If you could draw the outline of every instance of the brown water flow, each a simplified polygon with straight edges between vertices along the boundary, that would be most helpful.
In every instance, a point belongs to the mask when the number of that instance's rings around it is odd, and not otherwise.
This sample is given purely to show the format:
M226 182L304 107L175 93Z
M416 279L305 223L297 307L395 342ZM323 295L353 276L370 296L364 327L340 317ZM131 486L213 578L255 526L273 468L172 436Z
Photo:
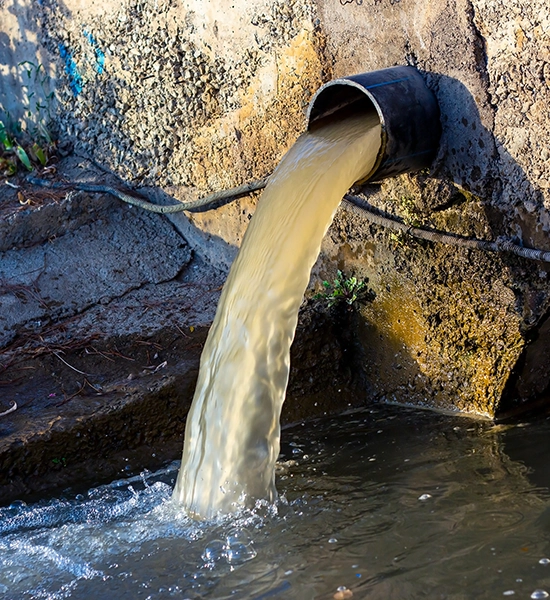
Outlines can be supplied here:
M238 255L231 269L202 355L196 391L187 421L182 462L173 497L193 516L209 519L219 513L231 513L262 498L272 503L276 497L274 468L279 451L279 420L289 375L290 348L296 329L299 308L324 236L342 197L353 183L366 177L373 169L381 143L381 127L375 111L350 116L337 122L327 123L301 136L282 160L270 179L248 228Z

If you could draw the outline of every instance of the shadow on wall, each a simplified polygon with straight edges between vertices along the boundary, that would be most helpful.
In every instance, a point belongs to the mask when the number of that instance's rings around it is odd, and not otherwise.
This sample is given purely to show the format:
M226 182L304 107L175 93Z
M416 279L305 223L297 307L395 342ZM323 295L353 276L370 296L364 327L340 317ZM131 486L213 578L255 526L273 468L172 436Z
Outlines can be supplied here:
M430 175L441 182L451 180L466 190L468 194L458 194L453 198L442 194L442 204L431 207L433 212L443 212L456 204L466 203L471 194L479 200L485 214L485 224L494 240L503 235L521 246L550 250L550 242L544 224L550 223L550 211L545 208L543 195L497 137L482 124L476 101L464 84L452 77L436 74L426 74L428 84L437 96L441 108L442 132L441 146ZM495 275L506 282L508 288L513 290L515 315L520 321L519 328L525 344L520 356L509 375L503 374L507 381L498 409L500 413L514 412L515 407L522 410L528 405L546 402L550 396L550 292L548 288L550 264L517 257L508 253L487 254L487 259L496 269Z
M338 269L349 269L369 278L375 287L376 299L361 309L361 316L350 325L359 337L359 354L354 353L354 369L362 372L368 391L389 401L413 403L501 417L546 403L550 394L550 292L548 288L550 265L504 253L492 253L411 239L392 239L392 233L370 225L374 243L364 240L358 244L336 232L346 226L336 219L334 243L340 244ZM448 76L424 73L440 104L443 133L439 152L429 174L421 173L384 181L381 186L369 185L366 191L386 209L401 214L407 222L478 239L494 240L503 236L521 245L549 250L550 244L542 226L550 215L544 207L542 194L495 136L482 122L476 102L464 84ZM538 206L528 224L522 217L526 203Z
M93 87L94 79L105 73L105 54L91 32L81 25L76 33L65 29L72 21L72 13L62 1L51 2L46 0L37 3L12 0L7 6L1 8L7 15L7 22L0 34L0 117L10 134L23 144L46 141L57 140L59 153L64 156L72 148L74 139L86 131L89 124L79 116L78 103L85 87ZM94 119L103 120L113 116L115 98L119 95L124 83L111 77L108 90L100 90L106 98L100 110L92 111ZM101 143L112 150L129 143L119 129L111 128L110 134L103 133L96 139L89 139L94 144ZM75 56L75 49L68 44L72 42L80 55ZM68 103L72 106L71 114L66 111ZM122 120L124 115L117 113L117 119Z
M276 81L273 45L279 40L267 24L250 25L258 36L256 43L233 52L219 51L224 37L219 37L216 22L189 9L189 3L158 2L150 1L109 5L104 11L91 9L92 3L84 3L72 14L53 0L43 0L34 6L34 18L40 20L40 41L57 63L59 111L64 111L58 120L61 139L71 140L77 154L85 154L135 184L192 186L204 190L235 185L246 175L260 176L272 168L274 158L284 151L288 142L285 128L271 126L269 136L265 134L266 123L252 109L272 111L271 99ZM284 20L289 46L285 51L292 53L301 38L300 24L305 17L299 2L291 6L295 18ZM292 79L292 92L302 94L311 86L312 76L306 72L304 79L307 85L298 84L296 74ZM263 73L265 60L270 61L267 91L257 89L259 73ZM266 140L262 153L249 146L256 137ZM243 107L246 114L243 118L236 114ZM256 172L252 174L251 159L255 161ZM299 111L291 111L288 116L294 119ZM286 106L279 98L277 108Z
M56 111L53 83L57 72L56 65L51 63L51 57L40 43L41 28L34 3L13 0L7 5L0 5L0 11L5 13L3 29L0 33L0 118L12 136L27 137L27 142L48 137L53 115ZM61 2L61 10L65 10Z

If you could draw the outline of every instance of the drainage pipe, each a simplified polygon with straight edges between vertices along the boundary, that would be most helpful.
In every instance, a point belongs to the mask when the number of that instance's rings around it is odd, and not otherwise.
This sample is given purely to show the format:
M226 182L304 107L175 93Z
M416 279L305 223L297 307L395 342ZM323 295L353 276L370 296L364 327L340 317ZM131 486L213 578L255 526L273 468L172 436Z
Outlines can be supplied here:
M346 111L362 108L373 109L377 112L381 125L382 135L380 150L374 167L365 179L358 183L368 180L374 182L407 172L417 171L430 166L437 152L441 134L440 114L437 100L416 68L408 66L399 66L345 77L328 82L317 91L310 103L307 114L308 130L314 129L316 125L330 117L337 118Z

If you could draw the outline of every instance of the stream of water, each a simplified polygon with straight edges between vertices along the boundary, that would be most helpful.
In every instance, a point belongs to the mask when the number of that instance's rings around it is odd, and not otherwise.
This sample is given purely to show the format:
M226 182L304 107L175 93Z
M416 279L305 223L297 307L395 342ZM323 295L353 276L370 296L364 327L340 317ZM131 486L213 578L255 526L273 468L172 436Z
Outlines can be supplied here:
M86 600L234 599L266 600L354 598L390 599L443 598L448 599L545 598L550 590L550 472L547 464L550 447L550 420L507 426L390 406L376 406L363 411L295 426L284 431L278 474L279 500L273 504L259 502L255 508L208 522L192 520L176 508L170 498L179 465L175 464L157 473L145 473L79 494L28 505L19 502L0 510L0 597L12 600L72 598Z
M372 108L324 124L302 135L284 157L271 177L248 228L238 255L228 276L202 356L196 391L187 420L182 466L173 497L191 514L203 518L211 518L219 512L233 512L240 507L253 505L256 499L275 500L274 466L279 452L279 419L289 375L290 349L297 323L299 308L324 236L343 196L353 183L366 177L373 168L381 144L381 127L376 111Z

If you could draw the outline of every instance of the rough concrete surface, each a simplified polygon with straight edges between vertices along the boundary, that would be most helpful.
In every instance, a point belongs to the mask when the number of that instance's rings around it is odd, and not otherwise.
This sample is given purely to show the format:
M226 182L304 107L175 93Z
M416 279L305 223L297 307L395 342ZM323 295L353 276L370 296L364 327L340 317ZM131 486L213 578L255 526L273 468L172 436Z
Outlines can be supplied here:
M408 223L490 240L503 236L529 247L549 249L550 209L549 122L550 86L550 8L545 0L427 0L297 1L157 0L93 3L76 0L6 1L0 3L0 118L22 124L30 134L47 119L64 152L94 160L115 183L118 176L162 204L222 189L267 175L305 127L304 112L316 88L333 77L401 64L417 66L439 101L443 133L439 153L430 169L363 188L371 203ZM340 209L327 236L311 282L310 294L339 270L369 280L373 299L344 317L305 311L297 339L311 344L311 352L299 343L293 351L310 365L294 372L325 384L314 364L316 355L332 377L362 385L358 402L367 397L462 411L494 417L545 403L550 391L550 311L549 264L414 240L374 225ZM217 292L189 292L200 271L217 290L254 211L257 196L238 201L216 212L161 218L120 207L114 199L23 188L31 204L21 207L16 190L1 188L9 210L0 204L1 297L0 334L10 352L76 374L75 386L60 392L64 400L82 388L83 378L59 359L81 360L60 351L85 353L87 336L99 336L106 346L96 349L114 360L116 336L124 336L127 351L141 335L155 344L209 324ZM145 367L158 368L154 353L138 355ZM99 172L87 162L78 176L96 178ZM323 347L319 326L332 332ZM67 344L69 330L84 344ZM308 338L307 327L320 335ZM167 364L177 363L175 350Z
M548 249L549 169L547 158L549 88L545 72L550 44L550 11L546 2L417 1L396 3L372 1L359 3L319 2L319 11L335 76L359 69L367 71L396 63L410 63L426 74L426 80L439 100L443 131L440 152L429 173L396 178L368 191L370 202L402 218L405 222L483 239L505 236L527 246ZM363 311L365 320L361 335L365 354L364 366L378 375L369 379L371 389L384 398L457 408L490 416L542 398L548 394L548 365L540 354L536 369L530 362L530 343L536 338L540 347L546 345L549 310L548 264L501 255L493 255L401 239L387 232L343 219L336 222L324 247L328 263L338 260L341 268L369 277L378 298Z
M0 280L2 284L0 299L0 344L5 345L26 330L39 329L45 324L81 313L85 309L98 303L105 304L148 283L158 283L174 279L191 260L191 252L187 244L167 221L144 212L111 204L109 212L92 223L82 225L77 229L48 239L44 244L12 248L0 253Z

